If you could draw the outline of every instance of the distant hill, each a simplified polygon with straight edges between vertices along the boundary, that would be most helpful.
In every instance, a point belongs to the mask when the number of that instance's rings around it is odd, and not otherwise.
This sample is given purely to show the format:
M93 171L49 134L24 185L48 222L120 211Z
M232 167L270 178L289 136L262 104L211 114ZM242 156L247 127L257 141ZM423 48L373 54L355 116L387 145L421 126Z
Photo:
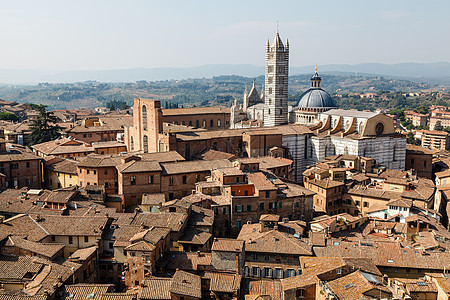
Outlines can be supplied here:
M142 80L151 81L170 80L174 79L179 80L191 78L209 78L222 75L236 75L248 77L256 77L264 74L264 67L260 66L241 64L233 65L219 64L184 68L148 68L101 70L71 71L31 70L10 70L0 69L0 83L11 84L32 84L41 82L62 83L82 82L91 80L102 82L134 82ZM450 85L450 63L446 62L441 62L437 63L413 63L391 64L366 63L353 65L343 64L337 64L323 65L319 66L319 73L350 75L383 76L420 82ZM314 66L306 66L302 67L290 67L290 75L303 74L310 74L314 71Z

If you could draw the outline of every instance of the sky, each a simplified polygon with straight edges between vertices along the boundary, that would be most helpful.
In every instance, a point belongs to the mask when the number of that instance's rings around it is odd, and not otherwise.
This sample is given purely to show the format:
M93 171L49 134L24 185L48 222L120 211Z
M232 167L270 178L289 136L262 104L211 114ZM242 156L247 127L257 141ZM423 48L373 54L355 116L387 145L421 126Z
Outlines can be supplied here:
M266 39L273 40L277 23L282 40L290 39L290 65L297 67L316 64L353 64L370 62L391 64L410 62L423 63L449 61L450 0L422 1L404 0L358 0L286 1L184 0L149 1L137 0L90 0L86 1L46 0L0 0L0 69L79 70L98 70L167 67L190 67L211 64L242 64L263 65Z

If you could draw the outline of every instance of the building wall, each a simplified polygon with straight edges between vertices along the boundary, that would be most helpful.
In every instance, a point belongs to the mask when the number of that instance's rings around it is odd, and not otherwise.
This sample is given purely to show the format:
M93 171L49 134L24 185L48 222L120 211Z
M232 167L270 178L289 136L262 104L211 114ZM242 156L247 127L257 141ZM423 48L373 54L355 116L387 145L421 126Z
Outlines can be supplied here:
M98 154L102 155L105 154L115 154L128 151L127 150L126 145L123 145L119 146L113 147L95 148L95 153Z
M192 114L170 115L164 115L164 109L163 112L163 122L190 126L198 128L215 129L225 129L229 128L230 124L230 112L215 113L203 114Z
M8 161L0 162L0 173L6 175L1 182L5 185L2 187L9 188L18 187L41 188L42 182L42 172L43 172L41 160L37 159L35 160L13 161Z
M94 131L87 130L84 132L68 132L68 135L74 138L74 139L83 141L88 143L99 142L112 141L116 141L118 136L124 133L124 132L123 128L122 130L107 130L92 132Z
M45 177L44 175L45 181L45 188L52 190L60 188L65 188L70 186L74 186L78 184L78 178L77 174L73 174L58 172L52 171L54 170L44 169Z
M48 236L41 242L46 243L57 243L65 245L64 252L64 257L67 258L77 250L94 246L99 246L99 241L101 238L100 234L99 236L87 236L88 240L89 241L85 242L85 236L72 236L72 243L69 242L69 236L54 236L54 240L52 240L52 236Z
M430 154L423 154L407 153L406 156L405 168L408 170L414 169L419 177L423 177L425 178L432 179L432 155Z
M124 173L118 172L118 194L123 195L124 199L124 205L126 206L137 205L141 204L143 193L152 194L161 193L161 176L160 172L150 172L128 173ZM153 184L149 184L149 176L153 176ZM136 184L132 185L131 177L134 177Z
M117 191L117 183L118 179L117 172L116 168L114 166L110 167L87 167L78 165L77 168L78 180L78 184L80 187L84 187L87 185L101 185L105 186L105 192L111 194L115 194Z

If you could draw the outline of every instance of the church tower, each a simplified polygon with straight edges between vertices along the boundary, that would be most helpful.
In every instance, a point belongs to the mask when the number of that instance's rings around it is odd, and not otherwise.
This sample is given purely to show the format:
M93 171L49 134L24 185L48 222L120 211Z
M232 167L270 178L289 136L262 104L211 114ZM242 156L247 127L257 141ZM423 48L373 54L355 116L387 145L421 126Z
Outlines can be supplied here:
M266 49L265 78L265 93L264 98L265 102L264 109L264 126L275 126L289 123L288 122L288 86L289 52L289 45L286 39L286 46L284 46L277 29L275 38L271 44L267 40Z

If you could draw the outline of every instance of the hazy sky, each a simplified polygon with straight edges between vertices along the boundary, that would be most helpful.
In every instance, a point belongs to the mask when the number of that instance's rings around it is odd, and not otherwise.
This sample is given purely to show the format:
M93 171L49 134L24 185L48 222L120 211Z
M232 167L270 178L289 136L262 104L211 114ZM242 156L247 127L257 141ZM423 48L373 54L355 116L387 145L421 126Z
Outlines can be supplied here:
M244 64L263 65L266 38L274 39L277 19L282 40L290 39L290 66L302 66L316 64L352 64L366 62L376 62L385 63L450 61L450 1L381 0L279 1L188 0L180 1L140 1L136 0L108 1L83 0L71 1L60 0L50 1L41 1L0 0L0 69L35 69L80 70L150 67L187 67L208 64Z

